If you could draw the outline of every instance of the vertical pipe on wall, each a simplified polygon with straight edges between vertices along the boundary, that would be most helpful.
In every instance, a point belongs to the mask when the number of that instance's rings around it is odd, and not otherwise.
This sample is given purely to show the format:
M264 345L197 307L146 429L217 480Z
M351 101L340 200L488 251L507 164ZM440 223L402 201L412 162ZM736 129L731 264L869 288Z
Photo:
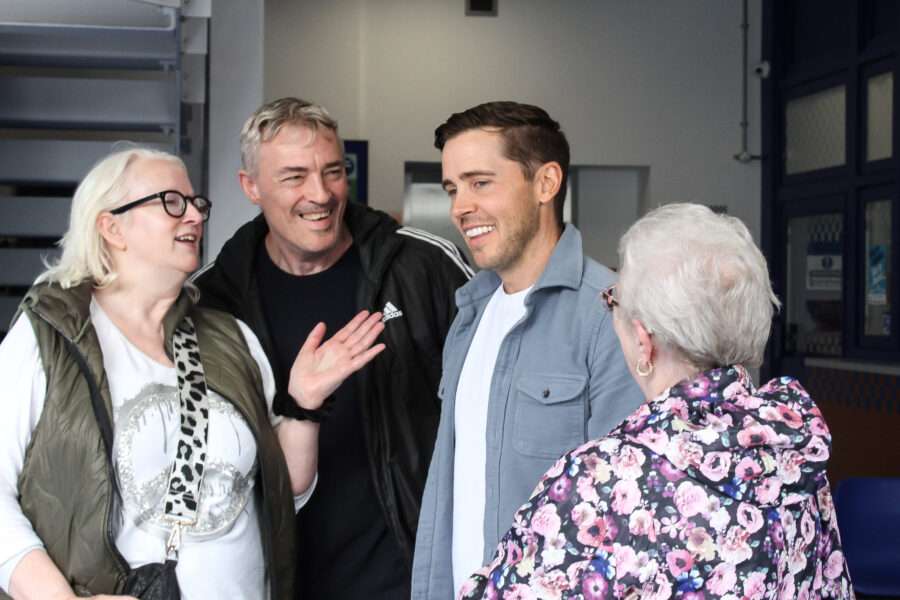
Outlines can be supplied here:
M763 158L759 155L751 154L748 149L748 61L749 26L748 11L748 0L743 0L741 30L742 28L742 116L740 124L741 130L741 148L740 152L734 155L734 159L744 163ZM765 77L763 73L758 71L759 76Z

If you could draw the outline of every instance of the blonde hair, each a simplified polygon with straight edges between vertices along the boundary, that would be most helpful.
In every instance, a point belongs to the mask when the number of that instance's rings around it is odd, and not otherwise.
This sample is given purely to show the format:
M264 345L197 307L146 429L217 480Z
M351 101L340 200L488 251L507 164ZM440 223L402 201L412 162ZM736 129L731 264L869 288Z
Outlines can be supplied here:
M311 132L309 144L314 143L320 126L328 130L334 136L343 155L344 145L337 131L338 123L325 108L318 104L292 97L285 97L261 106L245 123L242 129L240 139L243 166L252 175L257 175L259 146L275 137L284 125L299 125L309 128Z
M62 249L60 257L55 261L48 262L46 270L37 278L36 282L55 282L64 288L74 287L89 279L95 287L101 288L110 284L117 277L108 247L97 226L97 219L104 212L124 203L130 165L141 160L166 160L186 172L186 167L180 158L162 151L139 147L134 147L107 155L95 164L76 189L71 206L69 228L59 243Z
M781 305L771 287L766 261L744 224L737 218L713 213L708 207L696 204L668 204L653 210L630 227L619 242L620 273L618 284L620 293L619 318L636 318L670 349L699 368L740 364L750 367L761 365L774 311Z

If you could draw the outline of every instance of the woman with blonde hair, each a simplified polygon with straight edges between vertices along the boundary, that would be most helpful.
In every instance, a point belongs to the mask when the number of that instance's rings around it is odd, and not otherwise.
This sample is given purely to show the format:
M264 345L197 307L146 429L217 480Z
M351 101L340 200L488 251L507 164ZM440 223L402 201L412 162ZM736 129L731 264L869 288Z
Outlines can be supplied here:
M842 551L825 469L832 439L817 406L796 380L782 376L756 389L746 368L761 364L774 310L780 305L770 286L765 260L741 221L693 204L673 204L657 208L631 226L619 243L620 271L617 283L603 292L628 366L647 400L606 437L588 443L563 456L544 476L531 499L519 511L491 562L465 582L459 598L649 598L747 598L852 598L853 594Z
M185 280L197 268L199 244L212 203L194 192L182 162L174 155L133 147L102 159L87 175L74 195L69 229L61 243L62 255L27 293L15 322L0 346L0 375L6 388L0 402L0 597L23 599L130 593L140 597L154 580L175 585L173 597L292 598L294 512L311 493L315 478L318 425L311 420L277 419L272 412L274 377L257 340L248 327L226 314L196 307L197 291ZM315 412L340 382L384 348L372 343L382 328L379 315L361 314L324 344L324 325L313 330L293 366L289 392L302 410Z

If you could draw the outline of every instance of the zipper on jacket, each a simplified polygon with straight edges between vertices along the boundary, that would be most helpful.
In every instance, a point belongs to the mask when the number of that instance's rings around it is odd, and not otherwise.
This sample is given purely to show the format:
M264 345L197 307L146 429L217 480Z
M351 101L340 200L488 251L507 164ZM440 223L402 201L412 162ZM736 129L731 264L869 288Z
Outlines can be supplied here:
M372 433L364 427L363 436L375 487L375 492L396 548L407 570L411 572L412 556L409 549L412 544L414 554L414 543L407 539L404 533L392 484L392 473L385 457L387 438L380 422L373 426L380 429L379 439L381 453L375 446ZM368 310L372 312L380 310L375 303L382 291L384 277L388 265L401 248L399 243L384 258L380 264L377 282L370 281L364 271L362 278L369 281L369 290L360 289L357 296L358 301L362 301L356 310ZM361 397L362 421L371 429L373 424L372 416L377 413L383 420L383 411L373 410L372 394L363 392ZM369 363L350 377L356 377L359 383L358 390L369 390L373 374L374 363Z
M106 529L107 545L109 549L125 571L126 577L131 571L131 567L117 548L113 528L113 518L114 506L119 495L117 479L112 462L112 449L113 433L109 415L95 379L83 355L78 349L73 341L68 338L52 323L45 319L64 340L67 348L81 371L88 385L95 419L100 430L102 440L106 450L107 475L110 481L110 495L107 508Z
M266 562L267 577L269 581L270 598L274 600L279 597L277 593L278 589L275 574L275 568L274 545L272 531L272 524L265 481L265 469L259 446L260 437L259 432L254 432L257 447L256 454L259 473L259 482L261 502L262 520L266 525L261 532L263 539ZM239 412L249 427L252 422L241 406L235 403L226 395L216 389L209 387L209 391L214 391L221 396Z

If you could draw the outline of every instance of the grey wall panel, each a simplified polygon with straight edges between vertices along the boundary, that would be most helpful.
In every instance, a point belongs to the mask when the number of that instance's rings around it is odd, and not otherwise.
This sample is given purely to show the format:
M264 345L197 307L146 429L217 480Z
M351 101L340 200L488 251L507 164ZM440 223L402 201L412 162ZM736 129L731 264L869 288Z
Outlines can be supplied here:
M66 185L75 184L79 182L95 162L113 150L114 143L105 141L32 140L0 139L0 182L13 184ZM176 150L172 144L142 144L142 146L154 148L172 153Z
M172 27L172 11L161 7L179 5L179 0L157 0L135 1L109 0L3 0L0 4L4 21L32 27L37 30L54 30L73 28L82 28L93 30L102 28L115 29L156 29Z
M164 131L175 130L178 118L179 100L175 83L167 81L126 80L6 76L0 78L0 125L10 127L119 130Z
M57 254L58 250L43 248L0 248L0 285L11 286L30 286L38 275L45 269L41 258L45 256L49 257Z
M109 30L94 28L80 28L5 26L0 25L0 58L4 64L21 66L107 68L157 70L177 60L178 45L175 41L175 30Z
M19 237L60 237L68 228L71 199L67 197L0 197L0 213L3 217L0 221L0 236Z

